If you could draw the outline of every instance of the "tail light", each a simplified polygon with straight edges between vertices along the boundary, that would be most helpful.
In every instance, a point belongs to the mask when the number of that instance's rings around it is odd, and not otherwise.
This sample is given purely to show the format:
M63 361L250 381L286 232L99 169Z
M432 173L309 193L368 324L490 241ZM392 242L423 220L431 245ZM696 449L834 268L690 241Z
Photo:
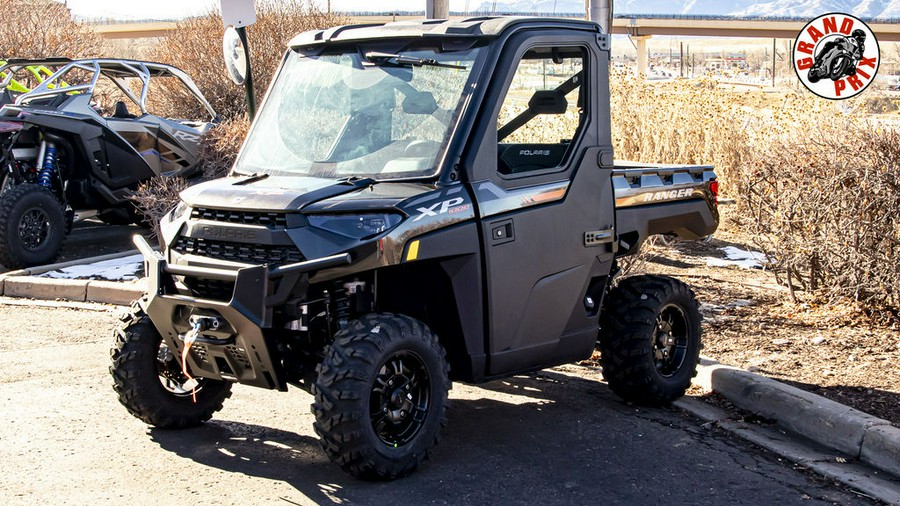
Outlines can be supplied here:
M717 180L712 180L709 185L709 189L711 194L712 194L714 203L718 205L719 184Z

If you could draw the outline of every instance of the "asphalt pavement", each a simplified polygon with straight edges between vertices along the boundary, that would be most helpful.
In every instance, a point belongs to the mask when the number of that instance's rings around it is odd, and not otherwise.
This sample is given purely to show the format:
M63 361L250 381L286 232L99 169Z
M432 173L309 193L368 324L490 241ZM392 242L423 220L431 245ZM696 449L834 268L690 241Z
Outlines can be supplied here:
M454 384L448 426L432 457L416 474L396 482L372 483L354 479L329 462L318 447L309 410L311 396L295 388L286 393L236 386L223 411L202 427L181 431L153 430L131 416L117 403L106 368L114 315L106 306L79 303L80 311L61 307L59 303L6 300L0 306L0 401L0 457L4 464L4 479L0 481L0 501L6 504L72 503L77 504L478 504L526 505L661 504L669 505L724 504L878 504L871 500L748 443L713 424L677 408L645 409L624 404L600 380L600 371L591 367L568 366L477 386Z

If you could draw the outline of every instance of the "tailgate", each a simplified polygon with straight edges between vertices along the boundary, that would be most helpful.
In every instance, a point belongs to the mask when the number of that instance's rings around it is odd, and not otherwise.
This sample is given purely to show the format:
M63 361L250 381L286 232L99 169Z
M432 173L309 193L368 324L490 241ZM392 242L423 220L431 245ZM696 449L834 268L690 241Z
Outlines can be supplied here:
M710 182L717 180L712 166L702 165L641 164L627 161L615 161L612 177L617 208L637 206L658 203L683 200L714 198L710 189Z

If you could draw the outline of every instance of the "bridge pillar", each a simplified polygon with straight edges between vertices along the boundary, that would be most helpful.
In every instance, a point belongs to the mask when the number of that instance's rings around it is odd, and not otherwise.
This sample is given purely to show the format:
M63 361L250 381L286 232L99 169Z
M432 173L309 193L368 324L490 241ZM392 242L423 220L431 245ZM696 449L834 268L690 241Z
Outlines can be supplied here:
M636 42L637 54L637 64L636 75L646 77L648 69L648 63L647 42L651 37L651 35L640 35L638 36L631 36L632 41Z

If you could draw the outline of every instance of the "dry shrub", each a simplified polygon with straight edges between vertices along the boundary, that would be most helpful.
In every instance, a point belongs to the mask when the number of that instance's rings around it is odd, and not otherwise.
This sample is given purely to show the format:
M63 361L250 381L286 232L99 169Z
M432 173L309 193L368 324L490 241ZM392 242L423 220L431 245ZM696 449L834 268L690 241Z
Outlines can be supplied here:
M249 122L246 117L242 116L224 122L204 135L202 139L200 154L201 171L204 179L211 179L225 176L233 164L249 128Z
M649 162L714 164L725 194L736 198L742 227L771 259L770 267L790 289L803 289L822 300L854 299L877 311L895 312L900 306L900 152L900 133L866 122L866 115L885 100L869 94L835 103L805 92L780 94L756 92L736 92L719 87L712 81L696 80L655 83L614 75L611 93L613 143L617 158Z
M246 114L244 88L233 83L227 76L222 53L221 40L224 31L220 14L215 11L202 16L181 21L175 31L159 43L151 53L150 59L176 65L190 75L218 113L226 119ZM338 16L321 12L309 6L308 2L300 0L257 0L257 23L247 28L256 101L260 102L278 65L287 48L287 44L292 37L304 31L344 24L348 21ZM195 104L171 89L161 90L168 95L165 104L158 105L159 114L180 117L202 117L206 111L184 109Z
M189 181L181 177L155 177L142 184L131 198L146 222L150 224L155 235L159 237L159 220L178 204L180 192L190 185L224 176L231 167L246 134L249 124L246 117L240 117L224 122L201 137L200 163L200 176Z
M6 13L0 27L0 58L31 58L64 57L77 58L102 56L103 40L93 29L72 19L70 12L62 3L51 0L0 0L0 12Z
M759 243L775 261L776 272L792 290L797 287L829 300L846 297L859 301L871 308L900 308L900 145L900 132L875 128L849 115L834 118L804 131L773 136L768 150L756 152L744 176L746 192L742 204L752 218L744 221Z

